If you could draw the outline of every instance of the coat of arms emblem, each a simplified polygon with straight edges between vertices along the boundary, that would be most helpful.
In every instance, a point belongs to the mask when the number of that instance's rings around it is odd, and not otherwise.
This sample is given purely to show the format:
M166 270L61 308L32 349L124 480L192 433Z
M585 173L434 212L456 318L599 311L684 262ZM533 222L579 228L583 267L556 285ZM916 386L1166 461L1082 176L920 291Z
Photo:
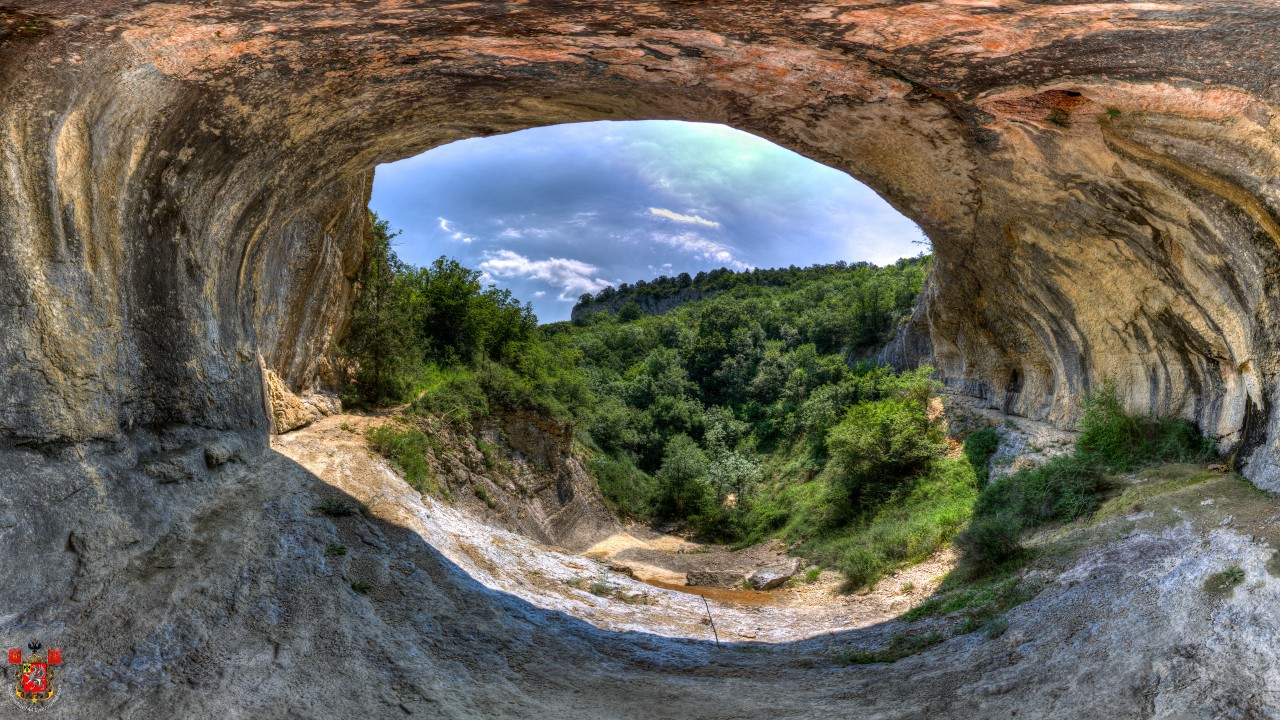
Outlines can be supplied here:
M28 644L29 653L25 653L19 648L8 649L8 661L10 666L16 666L17 676L14 688L13 699L26 709L31 711L42 710L55 700L55 668L61 664L61 651L57 648L49 648L46 653L41 653L42 644L34 641Z

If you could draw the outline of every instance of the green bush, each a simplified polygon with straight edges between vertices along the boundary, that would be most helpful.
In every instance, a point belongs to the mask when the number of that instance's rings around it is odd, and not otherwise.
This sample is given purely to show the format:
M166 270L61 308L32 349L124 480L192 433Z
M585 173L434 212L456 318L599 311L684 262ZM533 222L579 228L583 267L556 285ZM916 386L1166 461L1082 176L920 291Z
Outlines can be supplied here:
M963 446L965 456L975 472L979 486L986 485L989 478L989 468L990 460L997 450L1000 439L999 431L988 427L973 431L965 438Z
M437 493L440 489L427 457L431 447L430 439L422 432L414 428L386 424L369 429L367 436L368 442L371 449L387 458L403 475L407 483L421 492Z
M988 485L980 494L975 507L976 514L980 516L1010 513L1028 527L1055 520L1069 521L1095 510L1100 502L1101 495L1110 485L1102 470L1088 458L1073 454L1052 458L1039 467L1024 470L1003 477Z
M1024 526L1022 520L1012 513L1003 512L998 514L976 517L966 529L956 537L955 544L966 559L973 570L981 574L990 573L1022 554L1020 538Z
M1102 389L1086 398L1076 451L1106 472L1131 471L1156 462L1202 462L1214 455L1214 441L1201 435L1191 423L1181 418L1159 418L1126 414L1114 382L1108 381Z
M1114 384L1109 382L1099 392L1086 399L1077 444L1072 454L1054 457L1042 465L1002 477L983 488L974 507L975 521L955 539L969 568L981 574L993 571L1022 553L1017 540L1023 531L1052 521L1066 522L1094 512L1112 485L1106 473L1130 471L1155 463L1205 461L1213 456L1214 441L1203 436L1186 420L1126 415Z
M844 420L827 434L827 447L831 458L829 468L833 523L841 524L854 515L881 502L900 485L920 474L932 461L945 455L947 449L941 428L928 420L925 404L913 399L888 399L856 405L850 409Z

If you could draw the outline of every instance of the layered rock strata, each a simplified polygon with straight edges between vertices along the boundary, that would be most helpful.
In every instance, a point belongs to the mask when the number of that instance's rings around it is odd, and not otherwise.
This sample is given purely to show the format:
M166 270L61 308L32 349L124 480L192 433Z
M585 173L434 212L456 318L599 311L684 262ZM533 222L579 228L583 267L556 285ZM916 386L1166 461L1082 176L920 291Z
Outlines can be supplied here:
M1272 443L1276 386L1273 273L1277 241L1274 49L1265 39L1279 22L1273 8L1245 1L1190 5L1011 2L995 8L961 3L735 4L542 3L147 3L32 1L5 8L0 73L6 175L0 184L3 272L0 430L24 442L79 442L120 437L136 426L181 424L261 434L268 427L257 356L296 393L312 387L332 368L322 358L341 327L360 250L371 167L450 141L549 123L605 119L673 118L718 122L749 130L857 176L922 226L938 251L936 276L915 326L933 342L913 341L899 360L931 359L950 382L1013 413L1066 425L1077 416L1079 395L1113 377L1133 409L1186 415L1236 449L1259 484L1276 485Z

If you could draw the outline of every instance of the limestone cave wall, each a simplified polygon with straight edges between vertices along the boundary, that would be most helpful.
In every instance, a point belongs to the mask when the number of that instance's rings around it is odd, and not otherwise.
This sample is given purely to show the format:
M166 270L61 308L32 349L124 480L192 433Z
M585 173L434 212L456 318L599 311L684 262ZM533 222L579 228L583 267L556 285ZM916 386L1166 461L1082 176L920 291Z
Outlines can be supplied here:
M1278 221L1277 70L1280 12L1264 3L887 2L434 2L423 0L150 3L119 0L8 0L0 11L0 318L0 431L11 444L46 446L109 442L166 426L235 433L261 444L269 426L262 367L299 393L334 378L329 346L341 334L362 244L372 167L453 140L557 122L665 118L725 123L755 133L856 176L921 225L935 244L937 268L898 359L932 361L948 381L1017 414L1067 425L1076 418L1081 394L1112 377L1133 409L1191 417L1238 454L1255 483L1280 489L1275 303Z

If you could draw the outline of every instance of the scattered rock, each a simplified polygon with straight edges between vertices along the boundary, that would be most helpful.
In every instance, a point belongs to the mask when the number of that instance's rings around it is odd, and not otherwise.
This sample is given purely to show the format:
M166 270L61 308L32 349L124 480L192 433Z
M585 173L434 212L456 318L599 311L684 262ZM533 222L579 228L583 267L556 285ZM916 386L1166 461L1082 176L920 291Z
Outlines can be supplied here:
M226 446L221 443L212 443L205 448L204 457L206 466L210 469L216 468L229 462L232 456L231 452Z
M747 581L754 590L770 590L780 586L792 578L801 569L801 561L797 557L782 563L763 567L756 570L747 577Z
M615 562L611 562L608 566L609 570L632 578L636 578L634 569L630 566Z
M686 585L691 586L725 588L740 588L745 580L744 574L737 571L702 570L686 572Z

